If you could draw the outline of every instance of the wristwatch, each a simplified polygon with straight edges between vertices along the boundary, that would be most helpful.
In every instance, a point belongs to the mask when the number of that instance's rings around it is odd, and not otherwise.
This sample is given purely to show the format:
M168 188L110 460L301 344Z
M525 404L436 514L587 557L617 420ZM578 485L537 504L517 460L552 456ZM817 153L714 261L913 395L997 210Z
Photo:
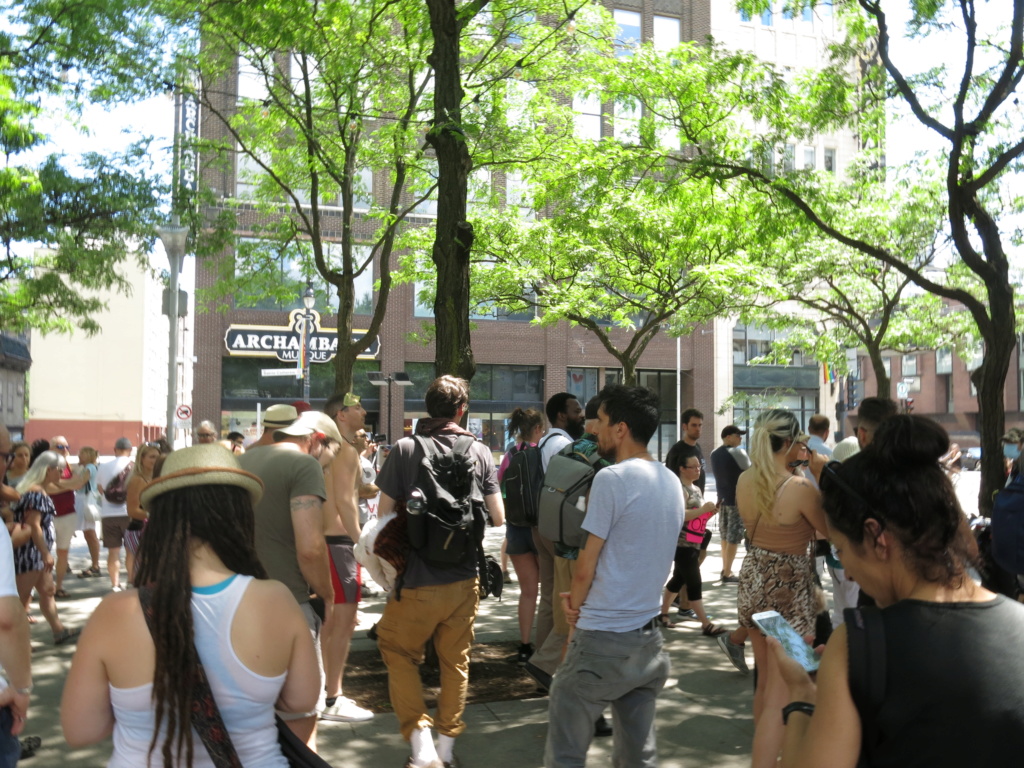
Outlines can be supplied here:
M794 712L800 712L809 716L814 714L815 708L814 704L802 701L794 701L782 708L782 716L783 724L787 725L790 714Z

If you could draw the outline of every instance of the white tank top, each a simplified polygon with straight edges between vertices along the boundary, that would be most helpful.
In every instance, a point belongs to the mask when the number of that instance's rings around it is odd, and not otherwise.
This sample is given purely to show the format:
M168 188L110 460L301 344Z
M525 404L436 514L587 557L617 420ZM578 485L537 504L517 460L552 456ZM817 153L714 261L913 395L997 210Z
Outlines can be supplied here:
M195 644L209 680L213 695L241 762L247 768L287 768L288 764L280 751L274 719L274 707L288 673L267 678L250 670L239 660L230 643L230 629L240 601L253 577L237 575L212 587L194 589L192 599ZM113 735L114 750L108 765L112 768L138 768L146 765L149 746L154 729L154 705L152 699L152 683L128 689L109 686L115 720ZM213 763L198 734L193 730L193 768L213 768ZM152 766L161 765L162 737L154 748Z

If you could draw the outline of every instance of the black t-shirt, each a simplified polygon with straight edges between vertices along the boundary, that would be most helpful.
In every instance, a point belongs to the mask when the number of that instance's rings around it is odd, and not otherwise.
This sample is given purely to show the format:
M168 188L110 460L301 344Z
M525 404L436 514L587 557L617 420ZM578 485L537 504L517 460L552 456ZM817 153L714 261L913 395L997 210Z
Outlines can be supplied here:
M684 459L693 456L697 456L700 462L701 470L699 477L695 484L700 489L702 494L704 493L706 481L706 464L701 447L697 444L691 445L685 442L685 440L680 440L671 448L666 456L665 463L670 469L674 466L681 466Z
M742 470L730 452L729 447L724 444L712 452L710 459L713 475L715 479L718 499L720 504L731 506L736 506L736 486Z
M880 611L885 625L886 681L884 701L878 713L879 740L868 765L874 768L960 768L967 765L988 768L1016 768L1024 763L1024 665L1021 661L1020 638L1024 636L1024 606L1001 596L987 603L933 603L906 599Z

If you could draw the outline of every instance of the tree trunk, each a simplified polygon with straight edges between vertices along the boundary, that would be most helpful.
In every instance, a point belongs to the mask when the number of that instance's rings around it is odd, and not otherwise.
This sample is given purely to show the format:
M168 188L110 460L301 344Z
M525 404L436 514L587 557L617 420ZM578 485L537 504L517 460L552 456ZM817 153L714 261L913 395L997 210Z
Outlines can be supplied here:
M875 376L877 385L876 392L878 397L889 399L891 396L891 383L890 378L885 369L884 362L880 349L868 345L867 350Z
M426 139L434 149L438 166L438 205L435 239L431 256L436 269L435 326L435 367L438 375L451 374L470 380L476 371L470 342L469 306L470 302L470 256L473 240L473 226L466 220L468 179L472 164L461 122L462 95L460 62L460 27L454 0L427 0L434 45L428 60L434 70L434 120Z
M1012 332L1015 323L1012 290L997 292L990 288L989 294L992 329L1000 329L985 337L985 352L982 365L970 376L977 389L978 415L978 426L981 436L981 487L979 493L979 513L986 517L991 509L993 493L1005 484L1005 472L1001 438L1005 430L1004 387L1017 337Z

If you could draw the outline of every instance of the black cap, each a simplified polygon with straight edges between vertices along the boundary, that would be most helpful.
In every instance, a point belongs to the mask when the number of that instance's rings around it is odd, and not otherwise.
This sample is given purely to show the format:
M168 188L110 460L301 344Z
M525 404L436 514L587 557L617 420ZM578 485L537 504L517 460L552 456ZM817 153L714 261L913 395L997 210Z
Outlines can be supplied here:
M721 433L721 438L724 439L729 436L734 435L746 435L747 431L740 428L734 424L726 426Z

